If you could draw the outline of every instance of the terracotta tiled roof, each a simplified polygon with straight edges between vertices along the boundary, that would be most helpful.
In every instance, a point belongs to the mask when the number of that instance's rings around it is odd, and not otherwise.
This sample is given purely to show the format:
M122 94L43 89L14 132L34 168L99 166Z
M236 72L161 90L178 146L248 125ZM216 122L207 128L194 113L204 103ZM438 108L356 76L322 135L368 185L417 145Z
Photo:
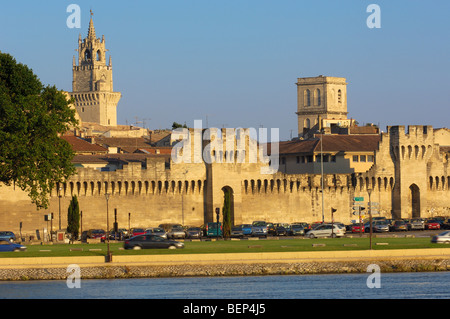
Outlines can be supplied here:
M107 149L104 148L99 145L93 144L87 141L73 135L63 135L65 136L61 136L61 138L68 142L72 147L76 154L77 153L107 153Z
M135 153L131 154L108 154L86 155L76 155L72 161L72 162L77 164L88 163L113 163L126 164L134 162L138 162L145 163L147 158L162 158L168 160L169 156L165 155L152 155L144 154Z
M381 139L380 135L323 135L323 152L366 152L374 151L378 149L378 145ZM309 153L309 154L321 152L320 135L312 139L279 142L279 154L297 154L302 153L304 154Z

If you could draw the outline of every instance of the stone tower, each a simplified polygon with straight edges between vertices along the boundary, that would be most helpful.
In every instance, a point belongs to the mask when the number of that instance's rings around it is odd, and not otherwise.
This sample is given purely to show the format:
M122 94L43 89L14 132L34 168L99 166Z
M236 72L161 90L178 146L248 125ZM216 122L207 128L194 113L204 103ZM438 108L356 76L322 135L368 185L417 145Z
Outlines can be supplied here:
M351 121L347 119L347 84L345 78L323 76L321 75L317 77L298 78L297 86L298 102L297 112L298 118L298 136L304 136L309 130L316 130L327 126L329 127L334 125L343 126L349 125Z
M109 58L108 64L106 64L106 59L105 38L96 38L96 35L91 10L91 16L87 38L82 39L80 34L78 41L78 66L74 55L73 60L73 76L72 91L70 94L75 100L75 107L80 117L82 122L91 122L106 126L117 126L117 105L121 97L121 93L113 91L113 81L111 55Z

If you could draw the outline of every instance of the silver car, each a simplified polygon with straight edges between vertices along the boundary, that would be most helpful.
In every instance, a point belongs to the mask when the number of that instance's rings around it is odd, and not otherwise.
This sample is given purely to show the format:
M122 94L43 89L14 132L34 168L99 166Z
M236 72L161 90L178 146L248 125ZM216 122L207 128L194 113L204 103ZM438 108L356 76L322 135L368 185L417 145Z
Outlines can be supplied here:
M444 232L439 234L432 237L431 242L434 243L444 243L449 244L450 242L450 231L446 231Z
M146 234L151 234L160 236L167 239L167 234L164 230L163 228L159 227L155 227L153 228L147 228L146 230Z
M186 236L186 233L183 228L182 226L172 226L167 233L167 238L173 238L171 239L179 238L183 238L183 240Z
M323 224L319 225L313 229L307 232L305 236L310 238L327 237L343 237L345 234L343 229L337 225L335 223L334 225L330 224Z
M418 219L413 219L410 221L409 228L412 230L424 230L425 228L425 223L423 219L422 219L416 218Z

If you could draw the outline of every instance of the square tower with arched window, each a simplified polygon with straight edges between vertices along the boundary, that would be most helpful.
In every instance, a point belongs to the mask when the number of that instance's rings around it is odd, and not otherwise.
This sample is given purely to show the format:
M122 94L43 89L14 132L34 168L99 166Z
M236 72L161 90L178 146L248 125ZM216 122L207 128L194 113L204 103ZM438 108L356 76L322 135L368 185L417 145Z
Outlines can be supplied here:
M298 117L298 136L302 136L311 130L316 131L321 129L322 127L335 125L340 126L345 126L350 124L350 120L347 119L347 84L345 78L325 76L321 75L317 77L298 78L297 84L298 98L298 105L296 113Z
M117 105L121 97L121 92L113 92L113 81L111 56L107 64L106 57L105 40L104 35L100 40L96 35L91 13L89 28L87 37L83 41L80 34L78 41L78 65L74 55L73 62L73 74L72 91L69 95L75 99L75 107L79 115L82 122L88 122L95 123L106 126L117 126Z

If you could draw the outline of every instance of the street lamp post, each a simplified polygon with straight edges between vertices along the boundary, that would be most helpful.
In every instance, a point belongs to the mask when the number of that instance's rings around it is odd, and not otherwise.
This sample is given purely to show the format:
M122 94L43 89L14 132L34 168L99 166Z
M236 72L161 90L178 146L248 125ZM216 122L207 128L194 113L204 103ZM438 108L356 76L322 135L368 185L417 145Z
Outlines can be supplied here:
M369 220L370 232L369 236L370 240L370 250L372 250L372 234L373 230L372 225L372 212L371 207L372 205L371 200L371 196L372 190L373 189L369 188L367 190L369 197L369 203L368 201L369 207Z
M62 195L61 194L62 188L63 187L59 186L58 194L59 204L59 230L61 230L61 199Z
M112 260L112 256L110 250L110 245L109 222L109 200L110 194L106 193L105 196L107 204L107 229L106 233L107 239L106 237L107 243L107 251L106 262L111 262Z

